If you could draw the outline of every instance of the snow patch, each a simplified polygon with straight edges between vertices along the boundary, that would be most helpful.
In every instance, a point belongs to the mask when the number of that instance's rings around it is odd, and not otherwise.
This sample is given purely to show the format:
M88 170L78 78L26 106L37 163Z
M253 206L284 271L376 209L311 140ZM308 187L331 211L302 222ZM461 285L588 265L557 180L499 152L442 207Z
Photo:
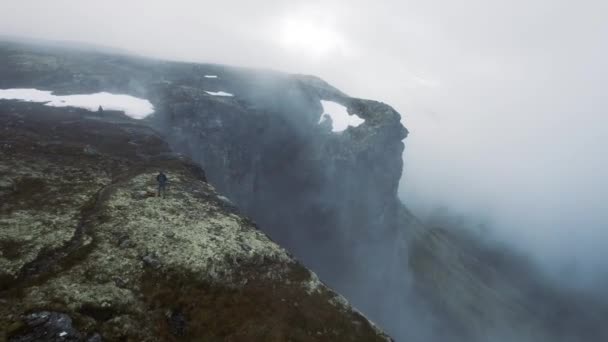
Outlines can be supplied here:
M235 96L233 94L221 91L217 92L208 91L204 91L210 95L215 96L220 96L231 97Z
M318 123L320 124L326 120L326 116L330 117L332 121L332 132L341 132L345 130L349 127L356 127L360 125L366 121L355 115L350 115L346 107L336 102L330 101L320 100L323 107L323 113L320 118Z
M207 78L212 79L216 79L219 77L216 75L206 75L203 77Z
M18 100L30 102L44 102L46 106L61 107L78 107L93 111L97 110L100 105L105 109L123 111L126 115L135 119L142 119L154 112L154 106L147 100L128 95L114 94L103 92L91 94L65 95L53 95L51 91L47 91L35 89L0 89L0 99L14 100Z

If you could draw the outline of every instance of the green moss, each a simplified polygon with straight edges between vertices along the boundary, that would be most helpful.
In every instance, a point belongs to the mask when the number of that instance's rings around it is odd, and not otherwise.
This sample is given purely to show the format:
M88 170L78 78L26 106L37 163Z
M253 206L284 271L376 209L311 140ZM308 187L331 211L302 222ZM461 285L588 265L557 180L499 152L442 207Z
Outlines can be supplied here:
M21 317L24 313L42 310L65 312L74 320L75 327L84 334L98 332L109 341L287 341L376 341L386 338L341 298L323 285L315 275L293 260L285 250L274 243L247 219L228 209L211 186L204 181L204 173L190 163L170 158L140 158L141 151L158 152L165 145L157 138L149 149L143 146L120 149L106 141L99 143L73 126L66 125L53 131L52 140L62 142L45 145L44 152L31 147L31 141L44 141L29 136L20 148L7 154L0 150L0 170L10 181L2 182L0 195L12 195L11 202L1 208L0 227L0 332L22 329ZM79 128L91 128L90 133L129 141L138 131L117 129L116 125L78 120L55 121L77 123ZM171 181L166 198L149 197L156 189L155 175L158 169L166 170ZM102 152L93 156L84 154L83 141ZM47 124L31 128L28 134L48 134ZM46 121L50 114L45 112L37 118Z

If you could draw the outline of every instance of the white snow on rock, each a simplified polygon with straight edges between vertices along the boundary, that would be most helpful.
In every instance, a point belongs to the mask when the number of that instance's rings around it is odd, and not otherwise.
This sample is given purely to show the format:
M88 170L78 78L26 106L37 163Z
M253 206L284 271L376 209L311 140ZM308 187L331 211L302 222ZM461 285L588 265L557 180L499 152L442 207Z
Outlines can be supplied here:
M221 91L217 92L208 91L204 91L210 95L215 96L223 96L230 97L234 96L233 94Z
M341 132L347 129L349 126L356 127L360 125L366 121L355 115L349 115L346 107L336 102L330 101L321 100L324 112L321 116L319 123L325 122L325 115L327 115L331 118L332 122L332 132Z
M216 75L206 75L203 77L207 78L212 79L216 79L219 77Z
M0 99L10 99L31 102L44 102L46 106L61 107L77 107L95 111L101 106L105 109L124 111L126 115L135 119L142 119L154 112L154 106L147 100L127 95L113 94L105 92L90 94L68 95L53 95L51 91L46 91L35 89L0 89Z

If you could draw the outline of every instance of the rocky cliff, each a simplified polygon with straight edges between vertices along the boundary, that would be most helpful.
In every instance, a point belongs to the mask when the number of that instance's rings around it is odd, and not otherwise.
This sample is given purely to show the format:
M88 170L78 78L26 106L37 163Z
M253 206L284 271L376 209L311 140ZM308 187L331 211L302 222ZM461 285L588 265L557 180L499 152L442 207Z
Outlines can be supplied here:
M402 170L403 139L407 132L399 122L400 116L389 106L377 102L350 98L324 84L319 90L317 82L311 87L309 80L299 75L259 81L236 92L230 83L223 88L238 94L235 98L220 98L208 95L202 89L175 82L158 87L159 111L149 120L168 140L174 149L188 155L205 167L210 180L245 212L266 228L270 235L302 259L338 288L348 289L350 284L373 282L368 271L361 269L362 260L385 252L387 237L394 236L396 229L395 214L398 203L396 191ZM362 125L337 133L318 123L322 113L320 100L331 100L344 105L349 111L366 120Z
M322 285L310 287L315 277L235 212L233 206L259 224L262 230L399 339L406 341L422 324L406 292L413 283L415 295L430 305L442 333L440 341L605 341L606 332L601 323L608 315L607 305L581 295L549 287L524 260L483 245L447 224L437 228L421 224L397 198L397 187L402 171L402 154L407 130L400 124L400 115L387 104L350 97L317 78L207 64L166 62L135 57L2 43L0 47L0 89L21 87L52 90L61 95L105 91L142 97L154 103L155 114L137 123L118 114L101 120L76 111L53 125L66 130L66 137L48 131L45 139L35 139L40 132L22 130L25 149L15 151L6 135L3 153L31 153L30 157L8 158L2 190L5 225L2 252L4 301L15 294L24 301L11 303L1 313L15 340L31 338L38 327L69 316L75 323L74 333L82 336L96 332L115 337L126 331L137 339L158 336L174 338L182 333L214 340L371 340L386 338L352 309L340 306L341 298ZM319 119L323 113L321 101L334 101L366 121L362 125L337 133ZM166 202L147 196L153 189L153 173L164 167L176 178ZM10 122L20 124L21 116L9 111ZM227 97L214 96L218 91L235 95ZM210 184L228 198L218 197ZM192 163L178 156L176 152L193 159ZM154 128L167 144L147 127ZM77 120L74 113L87 119Z
M5 43L0 50L0 88L35 88L54 91L58 94L78 94L105 91L136 96L150 100L157 112L145 120L164 136L174 151L187 155L204 168L211 183L261 226L264 231L373 317L395 316L386 306L403 306L385 291L388 286L397 292L403 285L403 279L397 275L408 266L398 243L385 244L387 240L402 240L396 213L398 207L397 188L402 171L403 139L408 133L400 123L400 115L389 106L378 102L351 98L316 77L284 74L270 71L258 71L215 65L167 62L131 57ZM363 124L340 133L333 133L328 125L318 124L323 111L319 100L329 100L345 105L351 113L365 120ZM213 96L209 92L230 92L234 97Z
M207 182L204 172L189 160L173 154L166 143L152 130L119 113L105 112L103 118L85 110L48 108L42 105L0 101L0 120L3 124L0 151L0 198L0 280L0 339L12 341L120 341L194 340L217 341L383 341L389 339L341 297L321 283L318 278L272 241ZM155 197L155 176L160 168L170 175L170 186L166 198Z

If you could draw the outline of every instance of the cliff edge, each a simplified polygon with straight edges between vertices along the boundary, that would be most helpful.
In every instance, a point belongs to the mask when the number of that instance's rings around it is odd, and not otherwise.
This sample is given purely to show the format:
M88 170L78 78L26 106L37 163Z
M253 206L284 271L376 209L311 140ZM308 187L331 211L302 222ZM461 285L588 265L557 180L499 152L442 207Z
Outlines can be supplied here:
M187 340L198 341L385 341L390 339L283 249L271 240L208 183L204 172L188 159L174 154L155 131L117 112L105 112L103 118L89 111L72 108L50 108L40 104L0 101L0 120L4 125L0 141L0 247L0 339L11 341L115 341L122 340L155 341ZM155 175L163 169L171 180L166 198L155 197Z

